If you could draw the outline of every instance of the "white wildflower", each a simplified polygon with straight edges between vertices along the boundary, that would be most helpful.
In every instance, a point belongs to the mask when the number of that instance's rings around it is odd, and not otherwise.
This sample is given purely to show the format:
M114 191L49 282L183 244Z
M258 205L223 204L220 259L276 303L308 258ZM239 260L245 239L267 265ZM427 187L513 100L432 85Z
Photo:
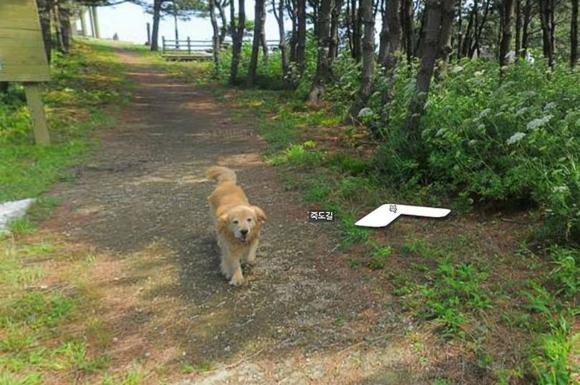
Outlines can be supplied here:
M505 55L505 59L510 63L513 63L515 59L516 55L515 51L511 50Z
M564 185L560 186L556 186L552 189L554 193L564 193L568 191L568 186Z
M547 103L544 107L544 109L545 111L553 108L557 106L558 105L554 102L551 102Z
M533 64L535 63L535 59L534 58L531 54L531 53L527 51L525 55L525 59L529 64Z
M536 129L543 126L551 120L553 116L551 115L547 115L543 117L535 119L531 121L527 124L527 129L529 130Z
M365 107L360 110L357 116L359 118L369 117L373 115L373 112L371 108L367 107Z
M479 115L479 118L483 118L487 116L491 111L491 109L487 108L488 109L484 109Z
M457 65L453 67L450 72L454 74L458 73L462 71L463 71L464 67Z
M520 116L524 114L528 109L528 107L524 107L520 109L516 112L515 116Z
M521 132L517 132L511 136L506 142L506 144L511 145L516 143L523 139L526 135L525 133Z

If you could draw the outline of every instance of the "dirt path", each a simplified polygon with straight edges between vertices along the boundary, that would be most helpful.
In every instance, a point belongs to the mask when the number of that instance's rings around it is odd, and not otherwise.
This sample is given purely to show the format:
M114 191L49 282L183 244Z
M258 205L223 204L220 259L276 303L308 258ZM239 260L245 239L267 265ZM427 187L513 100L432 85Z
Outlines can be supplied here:
M103 316L114 333L113 362L117 367L137 359L157 371L147 384L166 379L175 384L410 384L432 383L425 371L417 370L419 359L404 336L409 332L410 325L396 318L390 299L347 267L346 258L337 253L334 239L324 234L321 226L306 222L306 209L295 195L283 190L273 169L261 162L259 153L263 145L250 126L233 126L226 111L206 92L169 77L159 69L144 63L138 54L120 50L120 55L129 65L129 75L137 84L136 95L116 128L104 134L101 149L91 162L79 169L79 178L75 183L61 186L57 192L65 204L48 225L64 234L73 242L83 244L109 256L106 263L97 263L94 272L95 283L106 293ZM208 226L209 220L206 198L213 186L204 176L205 168L216 163L233 167L252 202L263 207L269 217L258 256L257 266L247 274L249 284L240 289L230 287L218 271L218 251ZM179 369L191 365L192 373Z

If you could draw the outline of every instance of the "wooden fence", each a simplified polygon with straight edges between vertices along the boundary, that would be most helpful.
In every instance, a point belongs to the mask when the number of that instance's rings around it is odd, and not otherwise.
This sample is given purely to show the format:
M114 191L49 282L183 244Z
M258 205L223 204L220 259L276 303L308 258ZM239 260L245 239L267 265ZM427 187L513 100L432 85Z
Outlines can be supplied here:
M162 56L170 60L209 60L212 58L213 44L211 40L193 40L189 37L184 40L167 39L162 37ZM274 51L279 49L279 40L267 40L266 43L268 49ZM221 46L227 47L232 43L226 42ZM252 43L248 40L245 40L244 43Z

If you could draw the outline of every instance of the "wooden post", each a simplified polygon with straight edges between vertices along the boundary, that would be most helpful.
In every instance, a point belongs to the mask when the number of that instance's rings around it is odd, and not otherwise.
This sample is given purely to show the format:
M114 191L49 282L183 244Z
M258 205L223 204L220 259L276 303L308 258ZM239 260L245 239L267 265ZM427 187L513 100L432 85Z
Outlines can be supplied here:
M150 27L151 27L149 22L146 23L147 35L147 40L146 45L149 46L150 46L151 42L151 31Z
M187 40L188 54L191 55L191 41L189 36L188 35Z
M165 37L163 35L162 38L162 53L165 53L166 45L165 41Z
M36 144L41 144L46 145L50 144L50 140L45 113L39 86L37 83L28 83L24 83L26 96L31 118Z

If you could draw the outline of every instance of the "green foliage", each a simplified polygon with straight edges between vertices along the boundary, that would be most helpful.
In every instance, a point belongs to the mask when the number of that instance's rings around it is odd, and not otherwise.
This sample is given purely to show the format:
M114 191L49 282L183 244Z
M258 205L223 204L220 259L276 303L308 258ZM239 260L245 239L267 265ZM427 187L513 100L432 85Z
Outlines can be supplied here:
M42 293L34 292L30 292L4 305L0 312L0 326L4 326L15 323L22 323L33 328L45 327L49 327L53 326L63 319L67 319L74 308L75 302L73 299L57 294L46 295Z
M371 112L363 122L383 142L373 159L308 145L304 141L312 128L339 124L351 104L359 84L359 66L347 55L340 55L333 65L333 81L327 87L325 108L315 110L304 106L316 65L314 39L308 39L306 71L299 77L292 67L289 78L295 92L271 92L284 83L276 83L280 64L275 54L267 64L261 62L258 72L262 74L258 86L269 91L247 90L236 92L236 102L257 115L259 133L269 142L267 156L273 163L298 172L286 175L287 187L303 191L306 202L336 211L341 247L363 242L370 259L352 255L345 261L354 269L365 266L375 270L384 269L390 258L397 259L393 269L386 269L394 294L401 297L401 306L415 315L438 324L443 335L462 338L467 348L475 348L477 366L496 372L500 384L531 375L524 362L506 368L483 340L496 335L496 328L516 327L530 334L547 333L548 320L559 316L577 294L578 259L576 250L562 247L549 249L552 266L547 266L541 258L531 258L529 251L511 256L485 254L486 262L478 259L481 250L472 248L467 237L442 249L417 238L406 242L399 249L405 261L391 255L391 249L377 246L368 230L354 226L355 219L371 205L402 195L418 203L443 202L452 197L454 209L468 210L476 205L500 208L540 208L547 221L542 235L551 241L574 240L578 227L578 153L580 91L570 86L578 83L578 75L561 66L548 73L540 59L533 65L521 62L509 67L501 80L496 61L463 61L450 67L446 78L434 81L419 132L419 142L412 146L400 130L406 116L409 99L414 94L417 63L401 63L395 71L394 84L388 84L381 72L377 74L369 105ZM536 353L537 366L547 373L559 372L560 353L546 354L539 348ZM529 263L525 278L506 283L504 269L517 259ZM240 69L240 80L245 77L249 50L246 46ZM229 61L226 51L221 80L226 81L229 75ZM387 91L394 97L386 106L381 96ZM385 186L397 186L396 192ZM444 378L435 383L448 383Z
M10 200L36 196L45 191L52 183L66 176L64 170L81 159L90 146L89 131L96 126L106 126L111 124L110 115L104 112L104 108L122 104L130 90L126 79L123 75L122 66L110 47L76 42L72 53L68 55L55 54L51 69L52 80L44 91L44 99L46 106L50 134L53 142L52 146L37 146L33 144L32 131L26 106L23 88L17 85L11 86L8 93L0 96L0 187L0 201Z
M427 242L421 239L415 239L411 241L407 241L402 244L400 249L401 253L405 255L414 254L419 256L426 257L432 256L434 252L428 244Z
M572 299L578 294L578 290L580 273L580 251L577 249L568 249L555 246L549 250L549 252L555 267L552 270L549 275L550 278L554 283L556 289L556 293L560 294L566 298Z
M288 164L296 166L310 166L318 164L323 158L323 154L320 152L313 149L315 147L315 143L311 141L300 144L292 144L282 153L272 158L272 164L277 165L288 163Z
M390 256L392 251L391 247L387 246L381 246L383 247L376 246L371 253L371 258L368 263L368 267L372 270L379 270L384 268L389 256Z
M402 296L405 307L414 310L420 317L433 320L441 326L442 335L464 337L470 315L475 314L489 308L492 304L492 294L486 284L488 274L472 263L454 263L450 257L442 257L437 263L437 267L426 271L420 282L414 282L419 278L396 274L392 275L391 279L395 287L394 294Z
M561 316L558 319L550 322L550 332L541 335L537 338L536 345L536 350L530 360L531 365L536 376L537 384L542 385L568 385L572 379L572 371L579 369L571 367L573 365L579 365L570 359L570 355L575 342L578 338L578 334L571 335L571 325L565 317Z
M343 153L334 153L325 159L325 164L329 167L334 168L338 173L356 176L368 174L369 170L371 166L367 160L355 158L347 155Z
M413 79L400 70L392 91L397 97L383 110L376 95L370 104L381 115L388 116L388 120L374 122L381 130L386 142L377 155L377 164L384 174L394 183L411 186L428 185L455 193L459 202L470 204L485 202L519 205L538 205L546 214L547 235L553 238L580 239L580 170L578 166L580 123L580 90L569 85L579 83L578 73L561 66L547 77L543 63L532 65L522 62L511 65L501 81L495 62L483 61L464 61L452 68L447 79L432 86L425 114L421 120L420 144L411 146L400 130L406 111L407 102L414 88Z

